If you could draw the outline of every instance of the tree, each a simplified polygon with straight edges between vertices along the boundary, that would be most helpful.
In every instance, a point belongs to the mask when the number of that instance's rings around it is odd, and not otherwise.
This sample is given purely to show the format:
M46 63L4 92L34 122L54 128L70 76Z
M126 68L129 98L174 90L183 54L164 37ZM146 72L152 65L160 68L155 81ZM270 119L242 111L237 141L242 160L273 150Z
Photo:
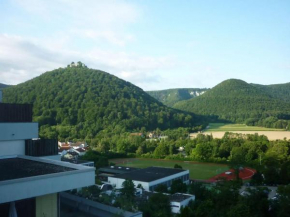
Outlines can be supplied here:
M135 195L135 186L132 180L126 179L122 184L121 194L127 199L131 201L134 199Z
M178 192L179 193L186 193L187 189L187 185L184 183L183 182L181 179L176 179L178 180L174 180L171 185L171 193L173 194Z
M189 186L189 193L195 195L195 200L204 200L207 196L208 193L207 190L202 183L196 182L192 182Z
M161 142L155 149L154 154L155 157L160 158L161 158L169 154L169 149L167 145L165 143Z
M170 200L169 200L168 196L165 195L161 193L158 193L154 194L150 197L148 202L144 203L140 206L140 211L144 212L143 213L143 217L170 217L172 216L170 204Z
M182 166L178 164L176 164L175 163L174 168L181 169L182 169Z
M278 198L278 203L277 216L280 217L290 217L290 205L289 207L290 201L290 184L283 186L279 186L277 191L279 195Z
M156 186L154 190L154 191L162 193L167 193L168 191L168 189L166 185L162 184L161 184L157 186Z

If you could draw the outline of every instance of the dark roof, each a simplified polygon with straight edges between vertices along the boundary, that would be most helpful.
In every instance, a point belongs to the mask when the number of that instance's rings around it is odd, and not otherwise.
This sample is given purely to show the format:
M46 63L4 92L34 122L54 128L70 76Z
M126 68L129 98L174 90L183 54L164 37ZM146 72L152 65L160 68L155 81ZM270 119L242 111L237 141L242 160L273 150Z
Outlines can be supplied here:
M76 164L92 163L95 163L92 161L88 161L84 160L74 159L62 158L61 161L68 162Z
M169 168L157 167L149 167L147 168L138 170L130 172L131 173L120 174L115 176L116 178L129 179L137 181L150 182L170 176L176 174L186 171L187 170Z
M177 193L174 194L169 196L170 201L173 202L180 202L189 198L193 196L194 195L189 195Z
M99 172L102 173L116 174L120 174L129 173L133 171L140 170L139 168L128 167L118 166L109 166L107 167L103 167L98 169Z
M44 175L63 172L69 171L76 170L76 169L71 168L58 165L41 162L37 161L24 159L20 158L9 158L7 159L0 159L0 181L3 181L16 179L30 177Z

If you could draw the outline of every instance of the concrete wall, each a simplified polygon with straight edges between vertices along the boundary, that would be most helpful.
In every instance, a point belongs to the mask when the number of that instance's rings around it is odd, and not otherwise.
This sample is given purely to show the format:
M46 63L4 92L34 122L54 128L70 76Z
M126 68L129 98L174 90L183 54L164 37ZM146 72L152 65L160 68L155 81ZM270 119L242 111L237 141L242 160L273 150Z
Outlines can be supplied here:
M118 208L93 201L77 196L63 192L61 193L60 194L60 198L61 204L64 204L73 208L92 215L98 217L115 217L119 215L125 217L141 217L143 216L142 212L138 212L134 213L126 211L123 210Z
M116 188L122 188L122 185L125 180L126 179L122 179L113 177L108 177L108 182L111 184L116 186ZM136 188L139 185L137 184L141 184L144 189L144 190L149 191L149 184L148 182L144 182L132 180Z
M95 168L68 163L51 160L47 160L39 158L35 158L26 156L22 156L22 158L30 160L31 159L39 161L73 168L77 170L63 172L44 175L4 181L0 181L0 203L4 203L29 198L41 196L45 195L64 191L94 185L95 183Z
M33 123L35 122L31 123L0 123L0 141L19 140L23 140L27 139L38 138L38 123Z
M189 170L185 170L187 171L183 171L177 174L172 175L167 177L150 182L144 182L133 180L132 180L134 183L136 188L138 184L141 184L145 191L151 191L148 189L152 186L154 186L165 182L171 180L181 177L181 176L189 174ZM122 183L126 180L124 179L112 177L108 177L108 182L111 184L116 186L116 188L122 188ZM187 181L184 183L188 184L189 181Z
M1 156L10 155L25 155L25 140L6 141L1 141L1 136L0 139L0 158Z
M160 184L164 182L178 178L184 175L185 175L189 174L189 170L185 170L187 171L183 171L177 174L172 175L164 178L160 179L150 182L150 187L156 185ZM188 180L187 182L184 183L188 184Z
M181 206L182 207L184 207L188 205L190 201L194 201L195 200L195 196L193 195L191 195L191 197L187 199L180 202L173 202L175 201L170 202L171 208L172 213L176 213L174 214L180 213Z
M36 197L36 217L54 217L58 217L58 194L56 193L54 194L50 194L38 197Z
M61 161L61 155L57 154L59 155L56 155L44 156L40 157L40 158L52 160Z

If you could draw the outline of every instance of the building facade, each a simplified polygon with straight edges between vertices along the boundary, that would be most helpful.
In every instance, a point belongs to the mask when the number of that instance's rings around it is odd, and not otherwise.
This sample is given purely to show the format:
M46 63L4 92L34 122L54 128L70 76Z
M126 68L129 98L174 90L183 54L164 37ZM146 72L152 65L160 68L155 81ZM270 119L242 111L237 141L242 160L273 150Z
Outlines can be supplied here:
M145 169L136 170L129 173L121 174L117 175L113 177L108 177L108 182L113 185L117 188L122 188L122 186L123 182L127 179L131 180L134 182L135 186L142 185L143 189L147 191L154 191L155 188L159 185L166 185L169 189L173 181L179 179L183 181L183 183L189 184L189 170L175 169L170 168L154 167L149 167Z
M57 150L57 140L42 140L38 139L38 123L32 122L32 105L8 104L0 103L0 197L0 217L9 217L17 213L17 217L41 217L45 216L54 217L59 217L59 192L82 187L89 186L95 184L95 168L63 162L59 161L60 157Z

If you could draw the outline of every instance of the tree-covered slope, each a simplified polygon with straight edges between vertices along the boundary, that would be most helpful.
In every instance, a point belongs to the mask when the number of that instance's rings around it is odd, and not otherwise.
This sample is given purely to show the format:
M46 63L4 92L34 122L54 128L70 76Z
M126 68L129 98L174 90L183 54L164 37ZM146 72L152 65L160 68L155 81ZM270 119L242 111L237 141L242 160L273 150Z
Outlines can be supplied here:
M254 86L258 88L267 93L273 97L279 99L289 102L290 102L290 81L289 83L281 84L266 85L252 84Z
M10 86L2 83L0 83L0 90L5 88L8 87Z
M179 88L177 89L171 89L155 91L146 91L147 93L159 101L168 106L173 107L177 102L190 99L195 97L201 95L207 91L209 89L203 88Z
M45 73L40 76L21 84L4 89L4 102L19 103L32 103L34 111L34 120L39 122L41 126L41 135L52 137L59 136L59 138L93 138L100 130L105 129L134 130L144 127L148 130L159 128L162 129L180 127L180 126L189 127L196 125L200 121L192 114L175 110L167 107L150 96L141 89L127 82L105 72L91 69L82 66L74 67L61 68Z
M234 79L230 79L219 84L199 97L177 103L174 107L183 110L205 115L216 115L220 119L236 122L244 122L248 124L272 127L283 128L288 125L288 121L281 121L290 119L290 103L286 102L255 85L249 84L241 80Z

